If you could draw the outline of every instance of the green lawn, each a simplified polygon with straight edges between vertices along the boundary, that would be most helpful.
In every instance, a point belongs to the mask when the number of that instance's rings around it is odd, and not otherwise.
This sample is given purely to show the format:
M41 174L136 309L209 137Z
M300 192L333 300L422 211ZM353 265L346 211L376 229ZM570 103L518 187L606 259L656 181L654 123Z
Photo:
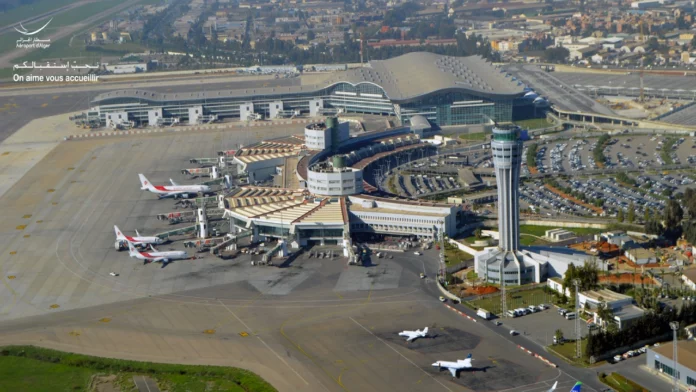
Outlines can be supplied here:
M543 237L546 231L551 229L560 228L556 226L547 226L525 225L520 225L520 233L533 235ZM578 235L596 234L604 231L603 229L585 228L561 228L573 232Z
M521 234L520 239L520 245L525 246L540 246L547 245L551 244L551 242L541 239L528 235Z
M467 253L462 251L455 246L445 242L445 262L447 266L451 265L455 265L468 260L473 260L473 256Z
M248 371L236 368L209 366L175 365L130 361L95 357L69 353L29 346L11 346L0 349L0 391L87 391L91 376L96 374L117 376L117 383L121 390L136 390L131 376L141 374L146 375L156 380L162 390L173 392L198 392L213 391L254 392L277 391L272 386L256 375Z
M552 345L548 347L549 351L550 351L557 355L563 357L567 361L571 363L577 363L587 365L583 358L581 361L577 361L575 357L576 353L576 346L575 341L571 341L563 344L557 345ZM581 353L584 353L587 343L587 339L583 339L581 342ZM573 336L565 336L566 339L571 339Z
M33 359L4 356L0 358L0 390L5 391L67 391L71 390L86 391L89 383L90 378L96 371L86 368L77 368L65 365L48 363Z
M529 290L523 290L512 292L508 292L507 305L508 309L512 309L542 304L544 303L549 304L551 301L551 295L545 293L541 287ZM482 308L491 312L497 315L500 315L501 307L501 296L498 294L484 299L469 301L468 303L473 306L478 308Z
M534 119L515 121L514 123L524 129L536 129L547 128L555 125L551 123L544 118L541 119Z
M485 141L487 136L487 133L483 132L479 132L481 133L467 133L459 134L459 138L464 140L477 141Z
M599 378L601 382L609 386L615 390L619 392L648 392L648 390L636 383L632 381L617 373L612 373Z

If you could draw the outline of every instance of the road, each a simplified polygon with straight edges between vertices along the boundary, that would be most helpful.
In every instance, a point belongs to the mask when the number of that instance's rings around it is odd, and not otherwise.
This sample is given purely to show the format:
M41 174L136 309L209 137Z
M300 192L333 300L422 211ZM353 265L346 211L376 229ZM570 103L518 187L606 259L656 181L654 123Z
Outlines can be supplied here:
M540 95L547 97L550 102L563 110L581 111L587 113L597 113L607 115L617 115L608 108L596 102L582 92L568 84L564 83L550 73L544 71L535 65L511 65L507 67L507 71L516 76L527 85Z

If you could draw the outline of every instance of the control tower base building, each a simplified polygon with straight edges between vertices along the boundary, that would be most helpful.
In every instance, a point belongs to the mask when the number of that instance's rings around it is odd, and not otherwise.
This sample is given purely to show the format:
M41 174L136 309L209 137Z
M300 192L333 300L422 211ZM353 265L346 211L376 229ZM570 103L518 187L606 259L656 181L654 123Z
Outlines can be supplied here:
M548 277L563 276L569 264L583 265L589 258L587 255L570 251L565 248L533 247L521 249L519 245L520 231L519 181L523 147L519 127L514 126L506 128L494 127L491 146L496 177L498 197L498 210L499 242L497 247L487 248L475 255L475 270L480 278L493 284L518 285L544 282Z

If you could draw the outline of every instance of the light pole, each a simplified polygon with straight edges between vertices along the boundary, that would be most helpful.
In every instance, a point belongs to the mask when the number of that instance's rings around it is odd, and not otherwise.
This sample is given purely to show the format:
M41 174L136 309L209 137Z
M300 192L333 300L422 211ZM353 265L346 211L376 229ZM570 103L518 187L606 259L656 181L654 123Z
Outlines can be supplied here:
M576 349L576 358L579 359L581 358L581 336L579 306L579 283L580 283L578 279L574 279L573 283L575 287L575 327Z
M679 392L679 387L678 385L679 381L679 377L677 369L678 364L677 355L678 357L677 336L677 332L679 328L679 322L673 321L669 323L670 327L673 331L673 375L672 373L673 379L673 392Z

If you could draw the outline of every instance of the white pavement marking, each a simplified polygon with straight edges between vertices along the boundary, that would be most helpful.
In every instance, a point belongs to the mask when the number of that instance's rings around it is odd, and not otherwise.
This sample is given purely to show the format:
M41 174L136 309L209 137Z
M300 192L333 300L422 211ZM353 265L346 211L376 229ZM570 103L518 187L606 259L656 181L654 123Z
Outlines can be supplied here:
M282 362L289 368L307 385L309 384L298 372L279 355L259 336L255 335L260 342L267 348ZM218 302L231 314L244 326L246 330L251 331L253 330L244 322L228 307L220 300L218 298Z
M419 366L413 362L397 350L391 346L385 341L351 317L348 318L373 336L389 348L411 364L420 370L432 379L442 386L448 391L452 392L452 390L442 383L432 375L424 370Z

